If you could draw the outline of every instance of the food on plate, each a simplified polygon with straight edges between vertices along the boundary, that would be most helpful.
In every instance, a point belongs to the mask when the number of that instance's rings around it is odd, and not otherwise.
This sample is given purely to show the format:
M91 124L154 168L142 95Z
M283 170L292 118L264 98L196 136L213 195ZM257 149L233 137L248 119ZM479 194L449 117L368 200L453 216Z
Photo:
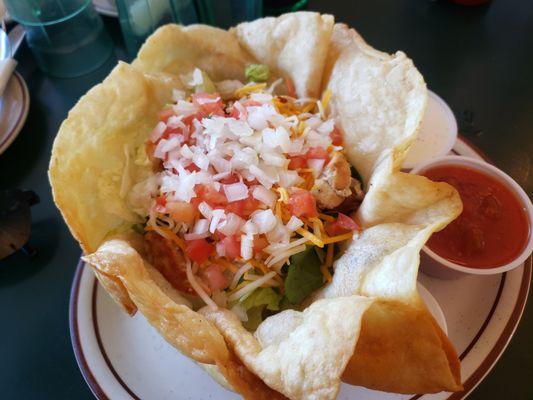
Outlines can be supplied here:
M403 394L461 390L460 367L456 352L419 297L416 286L420 250L433 231L442 229L462 211L459 196L452 186L398 171L423 116L428 91L421 76L405 54L386 55L368 46L355 31L333 21L332 16L301 12L244 23L228 31L201 25L162 27L148 39L131 65L120 63L102 83L89 91L68 114L54 144L49 174L56 203L103 287L130 315L139 310L171 345L204 366L219 380L247 398L335 398L342 382Z
M473 268L490 268L512 262L524 249L530 236L530 228L527 215L521 200L507 186L497 179L476 169L460 165L437 165L423 171L423 175L435 181L447 182L458 190L463 203L463 211L461 215L443 230L432 235L427 244L429 248L439 255L455 263Z

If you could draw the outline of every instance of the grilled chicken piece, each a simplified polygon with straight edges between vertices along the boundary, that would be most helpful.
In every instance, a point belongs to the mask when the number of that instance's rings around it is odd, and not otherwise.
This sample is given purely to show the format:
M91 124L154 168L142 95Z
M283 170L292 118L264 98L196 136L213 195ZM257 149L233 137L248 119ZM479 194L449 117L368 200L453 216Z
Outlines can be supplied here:
M342 154L337 152L333 156L316 181L314 187L311 191L317 202L319 207L325 209L333 209L342 204L344 200L352 195L352 178L349 164Z
M150 231L144 235L145 243L145 249L148 260L167 280L175 289L187 294L196 295L196 293L190 285L186 275L186 262L185 257L181 250L169 240L154 232Z
M350 178L352 179L351 189L352 193L349 197L345 198L339 206L335 207L334 210L348 215L352 213L357 210L361 203L364 197L364 193L361 187L360 181L354 178Z

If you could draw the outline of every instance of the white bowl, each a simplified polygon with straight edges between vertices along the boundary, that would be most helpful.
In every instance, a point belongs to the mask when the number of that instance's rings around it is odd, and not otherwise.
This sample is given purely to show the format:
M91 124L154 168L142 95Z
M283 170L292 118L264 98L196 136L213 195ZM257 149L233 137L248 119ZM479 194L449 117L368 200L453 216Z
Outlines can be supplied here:
M431 167L442 165L462 165L482 172L496 179L502 183L513 192L520 201L528 217L530 230L528 241L521 253L515 259L508 263L503 265L497 265L492 268L471 268L456 264L440 256L426 246L424 246L422 255L421 270L430 275L447 279L458 277L464 273L470 274L483 275L495 274L505 272L520 266L531 254L533 250L533 235L531 231L533 224L533 206L528 196L520 186L510 177L502 171L492 165L480 160L459 156L447 156L432 160L413 169L410 173L419 174Z
M401 168L409 169L417 167L438 157L444 156L450 152L456 142L458 134L457 122L453 112L444 100L432 91L428 90L428 100L426 110L416 139L409 150Z

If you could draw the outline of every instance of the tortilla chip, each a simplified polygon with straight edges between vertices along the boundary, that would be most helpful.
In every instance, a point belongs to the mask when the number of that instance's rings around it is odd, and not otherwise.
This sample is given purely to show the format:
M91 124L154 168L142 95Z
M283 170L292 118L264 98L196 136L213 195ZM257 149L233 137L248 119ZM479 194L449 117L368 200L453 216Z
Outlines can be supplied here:
M279 76L288 77L293 81L296 93L299 97L319 97L322 74L325 64L334 21L332 15L322 15L311 12L299 12L283 15L277 18L269 17L250 22L239 24L233 31L242 46L260 62L266 65Z
M246 65L254 62L253 58L242 49L234 36L225 30L204 25L192 25L185 27L174 25L166 25L156 30L147 40L140 50L137 57L132 64L135 68L148 73L169 73L178 76L199 68L206 72L213 80L218 81L226 79L234 79L245 80L244 71Z
M121 62L104 82L94 88L78 102L60 129L53 148L49 174L55 201L73 234L81 244L102 285L131 314L138 308L170 344L198 362L216 365L229 384L247 398L305 398L335 398L341 380L377 389L401 392L428 392L460 389L459 363L453 348L419 298L416 285L420 249L433 231L441 229L461 212L461 203L456 191L448 185L398 171L423 116L427 95L424 81L410 60L400 51L393 56L371 49L355 31L337 23L332 29L333 17L304 12L242 24L230 32L199 25L184 27L169 25L158 29L145 43L131 67ZM356 216L365 228L336 263L333 281L306 300L304 311L285 311L266 319L252 336L230 311L202 309L202 315L190 309L190 303L145 260L133 237L121 237L139 218L127 197L152 174L150 165L137 156L158 119L158 113L171 98L173 88L182 88L181 76L197 67L206 71L213 80L244 79L244 67L251 62L264 62L276 73L293 79L299 96L320 96L329 87L331 112L343 130L348 160L362 173L367 194Z
M217 326L227 340L234 348L237 355L249 369L257 373L266 384L291 399L335 399L340 386L340 376L352 354L361 328L361 319L367 308L372 304L373 300L365 297L351 296L316 301L302 312L287 310L266 319L253 335L246 330L235 314L227 310L213 310L205 308L200 311Z
M442 229L462 212L462 204L456 189L445 183L435 183L423 177L402 173L399 170L422 119L427 95L423 79L408 58L401 51L392 56L370 48L356 32L341 25L336 25L332 36L326 84L332 92L330 103L344 131L345 144L350 161L359 171L367 183L367 193L357 213L358 220L367 229L349 245L346 251L335 264L335 272L332 283L317 293L314 298L330 298L355 294L380 298L364 316L363 327L356 349L343 376L346 382L381 390L403 393L426 393L444 390L456 391L461 389L460 366L453 347L433 319L419 297L416 286L420 250L433 232Z
M156 269L144 261L137 251L128 242L118 239L105 242L94 254L83 257L89 264L99 272L120 281L127 291L131 300L147 319L169 343L189 357L199 362L212 364L219 360L224 360L228 358L228 352L224 340L218 330L201 315L192 310L188 301L161 276Z
M349 159L367 183L377 163L393 152L399 157L406 152L415 137L424 112L427 100L427 91L423 78L403 52L398 52L393 56L378 51L368 46L356 32L344 25L336 24L331 38L323 86L331 90L330 104L340 126L345 134L344 145Z
M80 99L61 126L54 142L49 170L49 177L55 202L74 236L80 243L85 253L94 252L103 241L106 235L126 230L133 224L141 221L140 217L131 210L125 196L121 195L123 184L137 182L151 174L151 165L128 161L138 149L143 149L147 136L158 121L158 113L171 97L172 89L181 87L180 81L174 77L160 75L156 77L143 74L121 61L102 83L94 87ZM128 173L129 182L122 177Z

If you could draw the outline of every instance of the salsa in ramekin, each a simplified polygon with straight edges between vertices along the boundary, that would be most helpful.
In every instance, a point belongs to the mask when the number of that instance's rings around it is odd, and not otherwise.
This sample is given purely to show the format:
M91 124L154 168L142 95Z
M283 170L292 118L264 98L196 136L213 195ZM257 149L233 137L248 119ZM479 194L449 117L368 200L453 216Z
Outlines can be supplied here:
M434 181L447 182L458 190L463 204L463 211L460 216L441 231L433 234L428 241L424 250L431 257L447 267L463 272L486 274L501 272L511 269L521 264L531 253L533 242L531 232L533 214L531 202L526 194L514 180L493 166L482 161L458 156L450 156L435 160L413 171Z

